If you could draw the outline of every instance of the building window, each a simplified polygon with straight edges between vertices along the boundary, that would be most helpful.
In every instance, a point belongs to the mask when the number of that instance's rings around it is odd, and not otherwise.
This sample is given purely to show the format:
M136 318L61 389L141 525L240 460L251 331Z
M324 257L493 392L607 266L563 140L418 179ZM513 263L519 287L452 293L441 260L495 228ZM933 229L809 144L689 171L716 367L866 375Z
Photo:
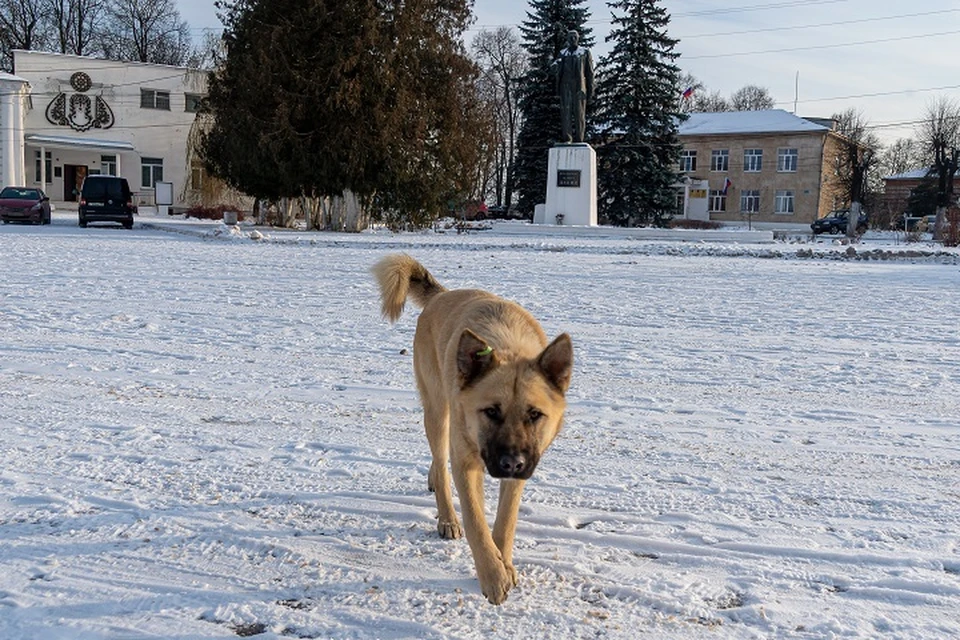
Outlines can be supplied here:
M43 167L44 173L41 172L41 164L40 160L41 154L39 150L35 152L35 182L40 183L41 181L50 182L53 176L52 169L52 152L49 151L45 152L45 166Z
M778 172L796 172L798 165L798 150L795 148L782 148L778 150Z
M760 190L745 190L741 191L740 206L741 213L757 213L760 209Z
M116 155L101 155L100 165L101 164L100 170L101 174L115 176L117 175L117 159Z
M141 89L141 108L154 109L170 110L170 93L166 91L161 91L145 89Z
M762 168L762 149L744 149L744 172L760 172Z
M711 190L709 197L709 212L726 212L726 201L727 197L723 190Z
M721 171L725 172L729 171L729 150L725 149L720 150L713 150L711 154L711 171Z
M777 190L775 196L775 213L780 214L794 214L794 192L791 190Z
M696 150L684 150L681 152L680 163L680 172L691 172L696 171L697 165L697 154Z
M196 160L191 160L191 171L190 188L193 190L201 190L203 187L203 183L205 172L202 161Z
M186 93L185 96L185 111L187 112L196 113L200 111L202 105L203 95Z
M147 158L145 157L141 159L141 172L142 176L141 185L143 188L152 189L156 187L156 182L163 181L163 162L162 158Z

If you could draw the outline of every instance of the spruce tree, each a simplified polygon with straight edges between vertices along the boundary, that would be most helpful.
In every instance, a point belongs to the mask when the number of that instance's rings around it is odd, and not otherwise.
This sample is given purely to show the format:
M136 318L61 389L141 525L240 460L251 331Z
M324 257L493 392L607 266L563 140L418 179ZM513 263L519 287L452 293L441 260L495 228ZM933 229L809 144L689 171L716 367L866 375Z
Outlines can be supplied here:
M518 198L517 206L522 215L532 216L535 205L544 201L546 195L548 151L560 139L560 109L554 79L549 69L564 47L568 31L574 30L580 33L580 47L589 48L593 45L592 29L586 25L590 15L585 5L586 0L531 0L527 17L521 25L522 45L528 56L528 69L521 81L519 106L523 119L517 140L517 154L514 170L514 182ZM594 105L587 104L588 127Z
M610 53L600 61L598 73L598 118L601 123L601 143L598 147L598 211L601 222L622 226L652 223L661 226L668 221L676 207L675 185L679 179L677 163L680 147L677 136L678 125L685 116L679 112L679 68L673 63L679 55L672 50L678 41L666 35L670 16L657 0L615 0L608 4L614 11L613 27L606 41L614 43Z

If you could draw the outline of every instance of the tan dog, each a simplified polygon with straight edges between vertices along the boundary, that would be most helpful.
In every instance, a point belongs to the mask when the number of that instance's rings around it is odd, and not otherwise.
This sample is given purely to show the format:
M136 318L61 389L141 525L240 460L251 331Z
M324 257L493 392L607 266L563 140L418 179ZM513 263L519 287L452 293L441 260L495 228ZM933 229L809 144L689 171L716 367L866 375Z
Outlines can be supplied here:
M518 579L512 563L512 549L522 491L542 456L561 428L573 363L572 343L568 334L562 334L548 345L545 333L533 316L519 305L480 290L445 290L422 265L407 255L391 255L383 259L372 269L380 285L383 315L391 321L399 319L408 296L422 309L414 339L414 371L423 406L426 432L432 454L428 488L436 493L439 533L443 538L454 539L463 534L454 508L447 465L451 460L454 480L460 498L466 536L472 552L482 592L492 604L501 604ZM492 534L484 516L484 471L501 480L497 513Z

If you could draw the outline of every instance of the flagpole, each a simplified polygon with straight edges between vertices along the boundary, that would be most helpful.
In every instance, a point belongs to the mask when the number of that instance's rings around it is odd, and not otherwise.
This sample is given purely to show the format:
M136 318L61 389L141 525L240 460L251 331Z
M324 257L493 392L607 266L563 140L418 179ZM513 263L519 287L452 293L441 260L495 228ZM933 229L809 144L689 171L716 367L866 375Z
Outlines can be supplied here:
M797 70L795 78L795 90L794 111L794 115L797 115L797 108L799 88L799 70Z

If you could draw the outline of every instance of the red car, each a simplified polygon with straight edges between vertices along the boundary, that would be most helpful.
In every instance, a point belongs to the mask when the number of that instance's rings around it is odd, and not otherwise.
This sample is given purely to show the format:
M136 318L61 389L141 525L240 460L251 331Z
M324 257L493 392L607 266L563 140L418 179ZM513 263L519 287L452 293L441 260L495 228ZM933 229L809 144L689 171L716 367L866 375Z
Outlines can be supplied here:
M0 193L0 219L5 224L12 222L27 222L35 224L51 224L51 211L49 198L41 189L26 187L5 187Z

